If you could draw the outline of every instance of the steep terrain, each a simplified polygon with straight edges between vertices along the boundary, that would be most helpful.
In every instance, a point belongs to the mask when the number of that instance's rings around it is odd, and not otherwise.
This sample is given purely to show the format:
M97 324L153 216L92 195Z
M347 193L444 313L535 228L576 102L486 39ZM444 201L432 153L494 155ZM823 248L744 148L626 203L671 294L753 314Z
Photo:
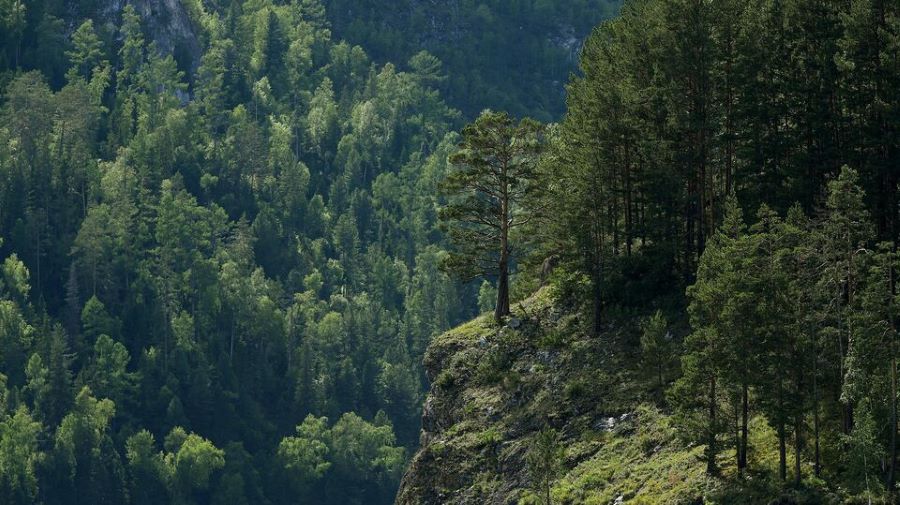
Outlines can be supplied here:
M646 408L637 416L634 407L641 395L632 370L618 366L629 358L615 355L627 333L610 328L601 340L588 338L581 330L584 324L577 312L552 304L549 290L544 290L513 309L516 316L500 328L487 315L438 337L426 354L425 364L432 388L425 405L420 449L402 483L397 503L401 505L482 503L507 504L530 495L533 484L526 462L531 438L545 426L558 430L565 448L564 466L569 469L602 456L609 439L637 432L650 437L659 434L643 434L644 416L658 416L654 409ZM677 481L696 478L702 469L683 464L672 468ZM594 490L591 495L602 504L602 494L615 498L615 489ZM667 440L660 437L646 441L658 453Z
M198 28L186 7L186 3L178 0L112 0L103 3L103 18L107 20L112 31L119 25L121 13L126 4L130 3L141 17L144 27L152 41L156 42L159 51L163 54L172 54L182 67L191 75L199 65L202 54L201 44L198 38Z
M743 481L710 478L704 474L703 447L682 443L655 385L655 372L644 368L634 346L636 332L628 317L606 326L600 338L590 338L582 330L586 323L577 310L554 301L548 288L513 308L514 317L500 327L487 315L437 337L427 352L425 364L432 387L424 408L421 447L402 480L397 505L525 504L540 503L528 457L538 433L546 427L558 432L560 453L551 493L553 504L844 503L846 499L819 489L821 482L806 482L801 490L783 489L774 479L777 455L761 449L771 445L774 434L762 419L754 420L751 459L754 475Z
M403 62L424 48L443 62L446 75L441 84L442 95L469 118L473 118L483 109L505 110L517 116L527 115L543 121L559 120L565 109L565 87L570 73L575 71L583 42L595 25L615 15L622 2L618 0L517 1L491 0L468 2L457 0L393 0L389 1L329 0L325 2L329 19L337 36L362 46L377 61Z

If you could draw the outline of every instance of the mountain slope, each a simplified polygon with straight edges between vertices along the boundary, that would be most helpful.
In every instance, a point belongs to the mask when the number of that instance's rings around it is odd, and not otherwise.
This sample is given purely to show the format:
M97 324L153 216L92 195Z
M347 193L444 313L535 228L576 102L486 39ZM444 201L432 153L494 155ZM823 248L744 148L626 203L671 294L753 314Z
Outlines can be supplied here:
M586 322L577 309L555 301L546 288L513 309L514 317L501 327L486 315L446 333L433 341L424 360L432 387L425 404L420 448L403 479L396 503L402 505L541 503L529 457L538 434L547 427L558 433L558 470L553 476L552 503L572 504L815 503L844 503L846 499L825 490L821 481L808 481L800 491L781 487L776 478L777 456L771 450L775 434L761 419L754 420L751 457L752 477L744 481L711 478L704 474L703 447L683 444L655 386L655 372L645 370L634 346L637 325L628 317L606 327L600 338L592 339L581 330Z
M565 110L564 88L570 72L575 71L582 43L596 24L615 15L622 3L618 0L526 0L522 1L488 0L477 2L421 0L382 1L330 0L324 3L336 35L362 46L378 61L405 61L424 48L443 61L446 75L440 89L449 102L471 119L484 108L508 111L517 116L528 115L543 121L557 120Z

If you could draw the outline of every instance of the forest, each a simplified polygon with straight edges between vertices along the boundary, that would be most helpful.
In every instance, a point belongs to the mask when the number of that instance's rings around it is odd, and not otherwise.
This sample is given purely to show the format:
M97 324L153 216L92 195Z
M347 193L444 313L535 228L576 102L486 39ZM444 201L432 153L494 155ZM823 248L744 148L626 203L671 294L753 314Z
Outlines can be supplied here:
M557 274L561 292L582 302L597 334L615 321L646 317L639 346L664 395L659 404L670 412L686 443L703 445L706 473L736 480L755 477L752 461L771 448L779 469L771 479L797 488L826 487L850 503L897 502L898 375L898 180L900 164L900 3L876 0L845 2L798 0L715 1L641 0L626 2L619 17L598 27L583 47L580 76L570 81L565 120L551 129L542 174L531 179L547 189L542 207L549 218L534 231L544 256L556 255L563 267ZM775 432L774 447L748 447L757 418ZM822 503L793 496L787 503Z
M438 267L443 254L437 222L438 190L463 117L436 90L447 77L438 59L422 50L398 65L374 63L362 48L333 38L325 7L317 1L287 2L184 3L185 11L166 12L171 19L154 19L145 1L127 5L13 0L0 3L2 122L0 129L0 315L0 469L0 501L7 503L298 503L390 503L409 453L418 441L419 415L425 384L419 361L429 338L478 312L474 288L454 281ZM177 24L179 13L188 17L202 51L159 28Z
M632 344L655 372L658 407L670 414L685 444L703 445L705 471L724 480L754 476L751 432L761 419L776 431L777 480L785 486L821 486L890 503L897 492L898 337L897 242L900 238L900 4L887 0L649 0L607 1L363 2L340 0L248 0L120 1L0 0L0 502L12 504L391 504L418 437L427 381L420 363L433 337L486 311L508 321L512 306L543 284L585 313L587 330L598 338L613 324L640 326L646 335Z

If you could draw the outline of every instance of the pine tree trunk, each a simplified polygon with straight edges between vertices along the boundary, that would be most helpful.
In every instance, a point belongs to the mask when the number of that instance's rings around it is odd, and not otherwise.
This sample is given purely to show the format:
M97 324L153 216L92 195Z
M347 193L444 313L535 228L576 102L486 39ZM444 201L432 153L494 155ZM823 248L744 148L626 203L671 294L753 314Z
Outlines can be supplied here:
M897 389L896 326L893 316L889 316L891 323L891 405L889 464L886 482L886 486L891 494L895 494L897 451ZM893 268L889 268L889 279L891 298L892 301L896 295L895 273Z
M509 190L508 185L504 183L501 199L500 240L500 251L499 272L497 301L495 311L495 318L498 322L510 314L509 287L509 231L510 223L509 216L510 212L509 205ZM504 165L503 173L503 177L506 178L506 169Z
M709 386L708 410L709 418L709 422L707 448L706 452L707 464L706 472L710 475L714 475L718 474L718 470L716 462L716 455L717 451L716 444L716 378L711 376Z
M782 379L779 376L778 383L778 430L777 428L779 443L779 475L782 482L786 481L786 440L785 411L783 385Z
M802 477L801 470L801 462L802 440L801 436L802 416L801 412L798 411L795 415L794 422L794 450L795 454L794 465L794 482L796 487L800 486Z
M814 416L813 420L814 432L814 474L817 478L821 476L820 455L819 424L819 411L818 396L817 373L817 366L814 365L814 375L813 379L814 383L813 390L813 412Z
M508 267L508 259L502 258L500 264L500 271L498 283L498 294L495 312L495 318L498 322L510 314L509 290Z
M739 474L743 475L743 473L747 466L748 435L749 409L748 385L744 382L742 390L741 434L739 448L739 459L738 464Z
M599 272L594 275L592 290L593 292L592 300L593 310L592 319L593 317L592 326L592 336L596 337L600 335L602 328L602 303L601 282Z
M891 402L890 437L889 462L888 472L886 482L887 487L891 494L895 493L896 466L897 458L897 362L896 357L892 355L891 364L891 384L892 398Z
M786 430L784 420L780 418L778 428L779 450L779 476L782 482L786 481Z

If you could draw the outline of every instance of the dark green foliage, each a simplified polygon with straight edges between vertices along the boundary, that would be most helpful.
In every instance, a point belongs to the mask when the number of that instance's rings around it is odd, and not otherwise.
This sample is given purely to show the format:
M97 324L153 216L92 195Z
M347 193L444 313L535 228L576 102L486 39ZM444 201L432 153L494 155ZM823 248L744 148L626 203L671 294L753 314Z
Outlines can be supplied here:
M420 68L420 49L426 49L444 63L444 76L436 85L453 105L461 109L472 120L485 108L508 111L516 116L530 116L542 121L552 121L564 112L564 85L569 73L573 71L582 42L595 24L614 15L622 2L616 0L493 0L471 3L454 0L443 2L423 2L415 0L358 2L353 0L328 0L323 2L337 35L367 48L376 60L401 61L411 58L412 68Z
M672 359L673 349L672 336L667 327L667 320L660 310L643 322L640 343L643 359L646 364L654 370L657 377L658 386L662 387L664 383L664 375Z
M526 119L516 124L508 114L485 111L476 121L463 129L463 139L457 151L448 160L455 168L447 176L442 184L449 203L441 210L441 218L446 224L453 248L445 260L444 268L465 280L481 277L497 277L497 298L493 314L498 321L510 314L510 271L515 259L511 252L520 246L511 242L511 235L516 229L539 217L537 212L529 207L539 189L536 167L542 146L542 126L532 120Z
M447 157L457 142L460 113L446 105L436 89L447 78L439 60L423 51L402 68L372 63L363 48L332 39L324 7L318 1L201 3L149 13L142 2L129 3L118 17L98 2L0 2L0 259L0 367L5 379L2 409L0 445L18 439L18 461L0 481L0 491L13 503L296 503L295 491L325 503L390 503L410 449L416 445L425 380L419 362L431 338L476 312L475 287L458 284L438 268L444 255L437 223L438 185L448 171ZM283 461L276 448L306 416L340 419L327 430L327 471ZM168 24L195 29L194 42L167 38Z
M600 25L586 43L581 62L582 74L569 83L568 112L560 126L550 129L550 145L542 163L547 189L544 202L548 219L532 230L541 240L541 256L562 266L553 278L559 292L593 312L593 332L599 336L615 315L686 306L691 329L683 343L682 372L667 396L683 435L704 447L708 472L753 472L748 430L754 417L766 418L777 440L777 479L801 485L809 472L853 493L895 491L897 451L895 264L898 219L896 162L900 139L894 126L900 106L897 42L899 13L896 3L788 1L714 2L638 0L626 3L619 18Z

